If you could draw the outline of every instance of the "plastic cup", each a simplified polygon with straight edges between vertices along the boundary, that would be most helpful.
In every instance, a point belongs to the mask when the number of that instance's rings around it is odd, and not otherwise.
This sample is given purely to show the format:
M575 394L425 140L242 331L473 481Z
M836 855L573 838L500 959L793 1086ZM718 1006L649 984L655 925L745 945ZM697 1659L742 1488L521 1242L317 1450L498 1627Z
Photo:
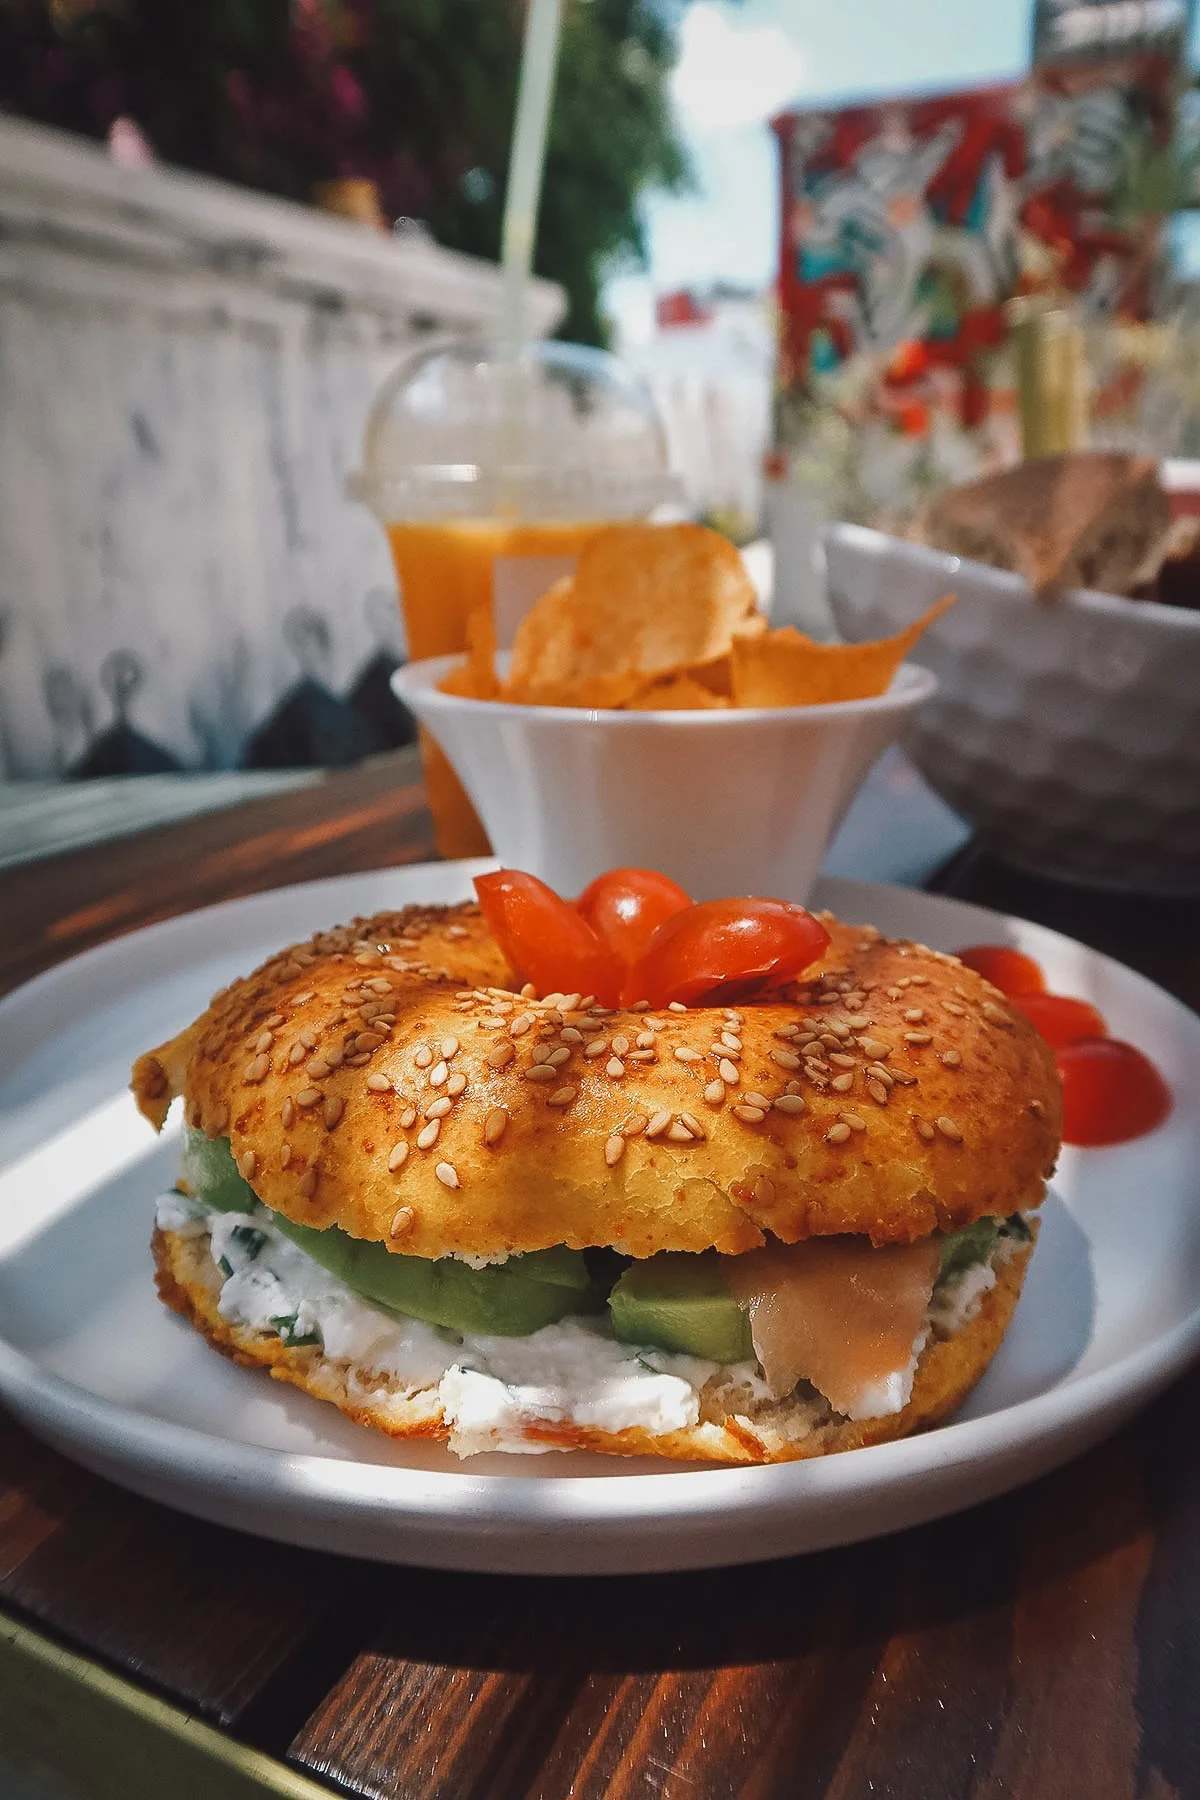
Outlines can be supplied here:
M514 361L495 346L459 341L422 350L402 365L382 389L367 422L362 469L352 478L351 492L371 506L387 533L394 557L410 657L417 660L464 650L467 620L477 608L490 607L499 646L507 649L526 610L557 578L570 572L587 540L607 522L644 517L678 498L677 484L667 472L666 439L648 387L608 353L554 341L531 343ZM422 731L422 754L438 849L446 858L486 854L490 846L483 826L439 747Z

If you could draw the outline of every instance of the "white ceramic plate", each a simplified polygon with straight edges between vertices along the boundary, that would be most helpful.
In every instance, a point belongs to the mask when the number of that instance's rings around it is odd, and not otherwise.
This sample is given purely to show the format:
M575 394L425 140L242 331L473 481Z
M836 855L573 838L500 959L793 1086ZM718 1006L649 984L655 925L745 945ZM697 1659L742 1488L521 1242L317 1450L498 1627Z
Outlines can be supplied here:
M345 917L411 901L455 900L468 892L468 864L340 878L229 903L123 937L46 974L0 1004L0 1397L39 1435L90 1467L140 1492L209 1519L287 1541L384 1560L475 1570L582 1573L677 1569L752 1560L842 1543L924 1521L995 1495L1062 1463L1114 1429L1186 1366L1200 1345L1200 1019L1134 973L1050 931L915 891L828 879L818 899L844 915L948 949L979 941L1011 941L1040 959L1053 987L1093 1000L1119 1035L1147 1048L1176 1091L1175 1114L1155 1135L1113 1150L1065 1152L1019 1311L998 1357L956 1421L910 1440L814 1461L766 1468L698 1470L589 1456L480 1457L461 1464L438 1446L397 1444L345 1421L334 1409L225 1361L154 1298L148 1248L154 1197L174 1178L175 1140L158 1141L135 1112L126 1084L133 1055L179 1028L205 1005L213 990L284 943Z

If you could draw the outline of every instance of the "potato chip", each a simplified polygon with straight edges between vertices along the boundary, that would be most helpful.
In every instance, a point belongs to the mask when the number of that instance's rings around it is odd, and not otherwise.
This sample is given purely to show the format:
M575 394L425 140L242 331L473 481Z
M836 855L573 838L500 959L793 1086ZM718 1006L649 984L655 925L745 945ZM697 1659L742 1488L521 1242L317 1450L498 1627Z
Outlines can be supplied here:
M632 711L671 711L727 709L730 704L729 698L718 695L687 671L680 674L667 676L645 686L632 698L625 703L625 709Z
M732 695L735 706L776 708L821 704L873 697L884 693L902 662L923 633L953 602L952 594L940 599L906 629L888 638L855 644L827 644L814 641L792 627L780 627L757 637L736 637L731 649Z
M519 626L514 643L508 689L532 691L557 683L632 674L651 679L719 659L727 653L737 631L753 627L759 618L756 594L737 549L725 538L698 525L617 525L599 534L582 552L574 576L558 581L536 601Z
M500 683L495 664L495 632L490 608L480 606L468 616L466 627L466 656L463 662L452 667L437 685L440 691L458 696L484 700L494 700L500 697Z
M643 677L628 673L580 678L569 677L513 684L511 677L500 696L506 701L526 705L556 706L606 710L619 709L630 703L646 684Z

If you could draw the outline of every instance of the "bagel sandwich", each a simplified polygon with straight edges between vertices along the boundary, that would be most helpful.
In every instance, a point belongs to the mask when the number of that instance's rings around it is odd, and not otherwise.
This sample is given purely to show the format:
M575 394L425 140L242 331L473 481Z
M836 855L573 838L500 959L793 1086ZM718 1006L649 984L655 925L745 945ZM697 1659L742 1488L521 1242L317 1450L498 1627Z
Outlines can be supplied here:
M1005 997L952 956L821 915L831 939L819 962L780 992L730 1005L602 1008L589 995L534 992L508 968L476 905L410 908L318 934L217 995L198 1021L135 1063L133 1092L156 1129L180 1096L186 1133L180 1184L160 1201L152 1247L160 1297L226 1355L293 1384L390 1436L443 1439L456 1454L580 1449L736 1465L791 1460L892 1439L942 1420L963 1400L995 1354L1019 1297L1061 1131L1060 1087L1049 1048Z

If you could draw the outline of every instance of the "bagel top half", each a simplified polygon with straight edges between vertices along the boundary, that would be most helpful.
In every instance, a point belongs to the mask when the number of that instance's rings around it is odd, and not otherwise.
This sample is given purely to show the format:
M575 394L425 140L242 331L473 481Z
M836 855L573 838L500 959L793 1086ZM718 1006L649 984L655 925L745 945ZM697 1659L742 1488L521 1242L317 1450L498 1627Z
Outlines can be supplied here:
M189 1126L228 1140L241 1172L267 1207L307 1227L331 1226L427 1259L454 1253L494 1257L556 1246L611 1246L639 1258L664 1250L746 1252L765 1243L847 1232L900 1243L1039 1204L1061 1140L1061 1090L1050 1048L1005 997L951 956L822 916L832 935L825 957L783 996L731 1006L605 1011L578 995L535 997L519 992L475 905L405 909L318 934L225 989L195 1023L135 1064L133 1086L140 1109L160 1128L173 1098L182 1094Z

